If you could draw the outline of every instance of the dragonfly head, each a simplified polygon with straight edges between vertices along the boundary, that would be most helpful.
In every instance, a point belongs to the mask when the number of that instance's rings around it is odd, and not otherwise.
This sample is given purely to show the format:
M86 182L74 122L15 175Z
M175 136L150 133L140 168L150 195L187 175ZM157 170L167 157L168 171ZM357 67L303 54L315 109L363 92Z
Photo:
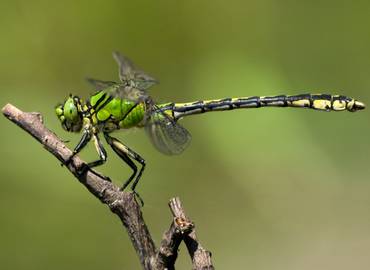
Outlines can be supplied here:
M62 104L56 106L55 111L57 116L61 122L63 129L70 132L78 132L82 129L83 119L83 113L82 109L81 100L79 97L70 95L68 99Z

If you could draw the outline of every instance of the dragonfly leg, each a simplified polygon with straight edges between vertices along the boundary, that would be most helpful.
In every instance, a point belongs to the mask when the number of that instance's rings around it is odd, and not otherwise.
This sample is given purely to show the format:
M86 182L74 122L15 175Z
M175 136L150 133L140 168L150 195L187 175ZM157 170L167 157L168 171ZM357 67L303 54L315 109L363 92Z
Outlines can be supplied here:
M85 173L90 169L101 165L105 163L107 158L107 154L97 134L93 134L92 137L96 150L97 151L99 155L99 159L94 161L90 162L83 167L79 172L80 175ZM91 171L91 172L107 181L111 181L109 177L104 176L94 171Z
M131 168L133 171L133 173L129 178L124 184L121 189L122 190L123 190L134 180L133 184L131 185L131 189L134 194L138 197L142 204L143 205L143 201L139 195L135 190L136 187L145 168L145 160L138 154L129 148L117 139L110 136L106 133L104 133L105 138L107 142L118 155L121 159L125 161ZM137 167L133 161L132 162L132 158L141 164L141 168L138 174L137 173Z
M74 156L80 152L87 144L90 141L91 137L91 131L88 129L84 129L83 134L79 142L74 149L72 155L66 160L64 164L62 163L61 165L63 166L64 165L68 166L71 162Z
M94 167L99 166L105 163L107 158L107 154L97 134L95 134L92 136L96 150L97 151L99 155L99 159L95 161L87 163L90 168Z

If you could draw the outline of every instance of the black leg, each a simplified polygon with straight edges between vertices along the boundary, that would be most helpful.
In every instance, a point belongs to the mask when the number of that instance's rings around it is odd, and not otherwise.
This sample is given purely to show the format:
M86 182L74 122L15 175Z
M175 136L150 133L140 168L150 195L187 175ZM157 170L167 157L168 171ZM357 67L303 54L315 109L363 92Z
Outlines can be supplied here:
M93 139L96 150L97 151L99 155L99 159L95 161L91 162L90 162L86 165L80 170L79 174L83 174L87 172L87 170L91 169L91 168L99 166L105 163L107 158L107 154L97 134L93 134L92 139ZM109 177L104 176L94 171L90 171L92 172L96 175L108 181L111 181Z
M116 144L125 147L121 142L116 139L111 137L107 134L105 133L104 135L107 142L112 148L117 155L130 167L133 171L132 175L130 176L128 180L126 180L121 189L122 190L126 188L128 186L135 176L137 172L137 167L133 161L131 160L126 152L126 151L120 149L123 147L118 147L114 145Z
M105 138L107 142L118 155L131 167L134 172L133 173L130 177L124 184L122 188L122 190L126 188L132 181L135 178L135 179L131 187L131 189L138 197L142 203L143 205L143 202L139 195L135 192L135 189L145 168L145 161L142 157L132 150L126 146L121 142L117 139L110 136L106 133L104 133ZM141 168L139 172L136 177L135 176L137 172L137 167L133 161L130 159L133 159L137 161L141 164Z
M90 129L87 129L87 128L83 130L83 134L79 142L76 147L75 147L73 152L71 156L66 160L65 165L69 165L75 155L79 153L87 144L90 140L91 138L91 134ZM62 166L64 165L62 164L61 164Z

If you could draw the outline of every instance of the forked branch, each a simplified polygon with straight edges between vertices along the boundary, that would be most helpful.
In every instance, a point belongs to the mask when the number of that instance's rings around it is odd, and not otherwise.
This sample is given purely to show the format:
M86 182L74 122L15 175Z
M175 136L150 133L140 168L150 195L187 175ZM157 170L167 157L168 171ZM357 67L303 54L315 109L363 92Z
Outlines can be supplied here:
M90 170L83 174L79 174L81 168L87 164L76 155L66 167L92 194L109 207L111 211L117 215L121 220L128 233L134 247L139 257L143 269L157 270L158 269L174 269L174 265L177 257L177 250L182 240L184 240L192 260L193 269L214 269L211 260L211 254L202 248L196 238L193 223L187 218L178 197L171 199L169 204L174 218L169 230L165 232L159 249L157 250L153 240L145 223L140 207L132 193L120 191L119 187L108 181L97 172ZM72 152L56 135L45 127L40 113L31 113L23 112L9 103L2 109L3 115L26 131L42 144L44 148L52 154L65 165Z

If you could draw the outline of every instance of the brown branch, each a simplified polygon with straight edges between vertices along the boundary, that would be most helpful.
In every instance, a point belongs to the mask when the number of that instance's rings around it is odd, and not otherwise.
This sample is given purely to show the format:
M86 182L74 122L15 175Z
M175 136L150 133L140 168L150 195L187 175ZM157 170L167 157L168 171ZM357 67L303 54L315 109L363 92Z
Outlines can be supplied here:
M170 205L174 218L170 228L165 234L159 250L156 250L154 242L144 221L140 207L132 193L120 191L118 187L95 171L89 170L83 174L79 174L80 169L88 164L76 156L66 167L89 191L103 203L108 205L111 211L117 215L121 220L127 231L140 260L143 269L157 270L164 269L174 269L174 264L176 260L178 247L183 239L187 246L193 262L193 269L213 269L210 257L210 253L206 251L201 247L196 238L193 225L186 217L178 198L172 199ZM61 161L65 165L72 153L58 137L44 126L40 113L31 113L23 112L9 103L2 109L3 115L26 131L42 144L44 148Z
M175 218L175 223L177 223L184 236L184 241L192 260L193 269L197 269L210 270L214 269L211 259L211 253L203 248L197 239L194 226L190 220L186 215L181 203L180 199L177 197L170 200L169 205L173 215Z
M174 217L169 229L169 230L164 233L161 243L160 247L157 254L157 258L159 262L163 262L164 265L167 265L168 269L174 269L174 265L177 258L177 254L178 248L182 240L184 240L184 236L190 232L194 227L193 223L189 220L185 219L181 216L174 213L173 208L172 209L173 202L177 202L181 207L181 203L179 198L174 198L170 200L169 205Z
M194 225L190 219L186 215L179 198L175 197L170 200L169 205L174 218L169 230L164 233L160 248L157 254L157 261L160 261L167 265L168 270L174 269L174 264L176 260L178 248L182 240L184 241L192 260L193 269L212 270L214 269L211 259L211 253L202 247L197 239L195 232Z

